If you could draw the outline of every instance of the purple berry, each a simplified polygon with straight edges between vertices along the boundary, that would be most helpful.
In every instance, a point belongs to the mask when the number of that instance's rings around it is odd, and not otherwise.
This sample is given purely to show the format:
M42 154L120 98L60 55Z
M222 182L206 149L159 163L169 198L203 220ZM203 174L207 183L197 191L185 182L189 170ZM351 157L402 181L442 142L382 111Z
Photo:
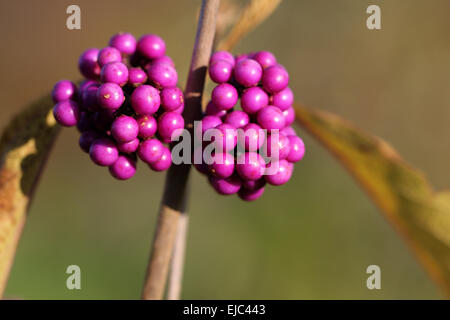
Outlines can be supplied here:
M55 84L53 89L52 92L52 98L54 103L57 103L62 101L71 100L75 100L77 96L77 89L76 85L72 82L68 80L60 80Z
M132 86L136 87L146 82L148 78L146 72L140 68L138 67L136 68L130 68L128 72L128 84L132 85Z
M257 180L242 180L242 187L248 190L257 190L265 186L266 184L266 182L264 178L263 177Z
M78 61L78 66L80 71L82 75L89 79L95 80L99 77L101 69L97 62L99 50L95 48L90 48L83 52Z
M171 111L162 114L158 119L158 133L165 142L169 142L172 141L172 138L176 138L178 136L182 133L181 131L184 127L184 120L182 116L178 113Z
M242 187L240 191L239 189L238 195L242 200L247 201L252 201L256 200L262 196L264 192L265 188L263 186L262 188L254 190L250 190L243 188Z
M153 137L157 131L157 122L155 118L151 116L147 116L145 115L137 118L137 120L139 128L139 134L138 132L139 137L143 139L147 139Z
M116 161L111 165L109 166L109 170L112 176L120 180L126 180L132 178L136 172L136 162L128 156L122 155L120 155Z
M117 84L121 86L125 85L128 81L128 75L129 75L127 66L124 63L120 62L112 62L107 64L102 67L100 77L102 82L105 83L113 83Z
M184 98L182 90L176 87L172 87L168 88L164 88L162 89L160 94L161 100L161 104L165 110L170 111L176 110L177 109L184 104Z
M55 105L53 109L53 113L54 117L59 124L67 127L71 127L76 125L80 117L80 112L78 104L76 102L69 100L59 102Z
M155 171L160 172L160 171L164 171L170 168L172 161L171 153L170 149L164 146L161 158L157 161L153 163L150 164L150 168Z
M137 121L133 117L122 115L113 121L111 128L111 133L115 140L120 143L129 142L137 138L139 130L139 126Z
M234 172L235 164L234 158L231 154L227 153L217 153L212 156L212 162L208 167L209 171L214 175L220 178L226 178L230 177L233 173Z
M236 147L237 143L237 132L235 127L229 124L224 123L219 125L214 129L219 131L217 133L220 135L214 135L212 136L212 140L216 145L218 149L224 151L228 151L232 150Z
M84 131L80 136L79 141L79 145L82 150L87 153L89 153L90 148L93 142L99 138L99 134L95 131L90 130L88 131Z
M275 129L282 129L285 125L285 118L281 110L278 108L274 106L267 106L259 111L257 115L257 120L259 125L264 129L270 130Z
M97 64L98 63L100 67L102 67L109 63L116 62L120 62L122 61L122 57L121 52L117 49L113 47L105 47L99 51Z
M205 114L208 115L216 116L224 120L227 114L227 111L218 109L212 101L210 101L207 105L206 107Z
M81 82L79 86L79 90L78 91L81 96L85 90L92 85L96 85L98 86L100 85L97 81L91 80L85 80Z
M286 160L282 160L273 162L267 165L265 178L268 183L272 185L277 186L284 184L289 181L292 175L293 169L293 165Z
M236 64L234 71L234 77L237 82L242 85L246 87L252 87L257 85L261 79L262 75L262 68L260 64L254 60L250 59L245 59Z
M155 88L149 85L141 85L134 90L131 96L131 104L135 112L141 115L151 115L155 113L159 109L160 103L160 98L159 91Z
M271 134L267 136L265 148L266 153L267 157L270 157L271 159L278 160L286 159L289 155L291 146L290 145L290 141L287 136L283 134L278 132L278 139L276 139L276 135Z
M83 90L82 97L82 104L83 108L88 110L91 111L96 111L100 110L100 106L97 97L97 92L100 85L96 83L90 85Z
M293 135L292 136L288 136L289 141L291 146L289 154L286 159L290 162L292 163L300 161L304 156L305 152L305 146L303 141L300 137Z
M137 49L142 56L150 60L158 58L164 56L166 51L166 47L165 43L162 38L156 35L152 34L148 34L141 37L138 41L137 45Z
M261 155L255 152L247 152L238 156L237 161L236 168L237 172L242 179L249 180L257 180L261 178L264 174L266 165L264 160Z
M217 108L221 110L228 110L234 107L238 100L238 93L235 87L227 83L223 83L215 87L212 92L212 101Z
M280 129L280 133L282 133L286 135L287 136L296 136L296 132L295 131L292 127L288 126L287 126L281 130Z
M197 131L197 136L200 137L208 130L216 127L222 124L222 120L219 118L220 117L207 115L203 117L201 121L201 136L199 131L198 133Z
M248 114L242 111L238 110L235 110L231 112L226 116L225 123L229 124L236 128L241 128L245 126L249 123L250 120Z
M228 62L234 67L235 63L235 59L233 55L230 53L226 51L218 51L214 53L213 53L208 64L211 65L215 62L220 60L224 60Z
M260 51L253 55L253 59L257 61L262 67L264 69L265 69L272 66L277 64L277 62L275 56L270 52L266 51Z
M143 141L140 145L138 149L138 154L140 159L145 162L149 164L153 163L159 160L162 156L164 148L164 145L157 139L150 139Z
M286 88L277 93L275 93L272 97L271 95L270 102L271 104L277 106L281 110L283 111L291 107L294 101L294 96L292 90L288 87L286 87Z
M288 86L289 80L289 76L287 72L283 67L278 65L274 65L264 70L262 78L262 84L265 90L270 93L276 93L284 89Z
M130 55L134 53L136 49L136 40L132 34L128 33L120 33L115 35L111 38L108 45L117 49L122 53L126 55Z
M117 147L120 152L125 153L132 153L136 151L138 149L139 145L140 142L138 138L128 142L121 143L117 143Z
M125 99L122 88L118 84L114 83L105 83L100 86L97 91L97 100L100 106L105 109L114 110L118 109L123 103Z
M219 194L226 195L231 195L236 193L240 190L242 182L241 182L240 178L235 175L232 176L227 178L219 178L214 176L210 176L210 182L213 187Z
M160 57L153 60L152 61L153 64L162 63L168 64L169 65L173 67L175 67L175 63L174 62L169 56L165 55L165 56Z
M212 81L213 81L219 84L228 82L232 76L233 66L229 61L223 60L217 60L209 66L209 75Z
M258 125L254 123L250 123L244 127L242 131L238 132L238 142L241 147L245 148L246 151L251 151L255 152L260 149L265 141L265 131Z
M151 63L147 69L148 79L159 88L175 87L178 81L178 75L175 67L165 63Z
M266 92L262 89L258 87L253 87L245 90L242 95L241 100L241 106L244 111L248 114L255 114L260 110L268 105L269 98Z
M283 111L284 119L285 117L285 126L289 126L294 122L295 118L295 111L292 106Z
M111 139L107 138L99 138L93 142L91 146L89 151L90 157L95 164L102 166L109 166L113 164L119 157L119 153L115 144Z
M251 57L251 55L247 54L240 54L236 56L235 57L235 64L236 64L240 62Z

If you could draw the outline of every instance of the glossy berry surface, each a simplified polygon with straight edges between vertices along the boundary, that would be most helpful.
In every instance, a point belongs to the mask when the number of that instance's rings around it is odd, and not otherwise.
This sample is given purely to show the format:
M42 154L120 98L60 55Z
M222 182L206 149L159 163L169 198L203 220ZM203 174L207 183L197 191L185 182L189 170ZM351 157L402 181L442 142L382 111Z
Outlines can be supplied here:
M121 115L112 122L111 129L111 133L115 140L122 143L129 142L136 139L138 135L139 130L139 126L137 121L132 117L124 115Z
M112 176L120 180L127 180L134 176L136 172L136 162L128 156L124 155L120 155L116 161L111 165L109 166L109 170Z
M166 63L154 63L149 66L147 72L148 78L156 87L161 88L165 88L172 87L176 86L178 79L178 75L176 69L172 66Z
M235 160L233 156L231 154L227 153L218 153L212 156L212 162L208 167L210 172L215 176L221 178L226 178L230 177L233 173L235 168Z
M157 139L152 139L144 140L140 145L138 149L138 154L140 159L145 162L149 164L153 163L157 161L161 158L164 149L164 145Z
M141 37L138 41L137 45L137 49L141 55L145 58L150 60L158 58L164 56L166 51L166 46L164 40L160 37L156 35L152 34L148 34Z
M69 80L61 80L56 83L52 91L52 99L54 103L56 103L68 100L75 100L77 97L77 88L75 84Z
M237 161L236 168L238 173L240 177L246 180L256 180L260 179L263 175L265 171L266 164L262 156L255 152L247 152L238 156Z
M263 87L267 92L272 93L276 93L284 89L288 86L289 80L289 76L287 72L282 66L274 65L264 70L262 78L262 83Z
M154 117L145 115L143 116L139 116L137 119L139 130L138 134L140 138L145 139L151 138L152 137L156 134L157 130L157 121Z
M113 83L117 84L121 86L125 85L128 81L128 69L126 65L121 62L112 62L107 64L102 67L100 77L102 82L105 83L110 82L108 83Z
M285 127L285 118L281 110L278 108L274 106L267 106L259 111L257 115L257 121L260 126L264 129L270 130L275 129L279 130Z
M267 136L266 141L266 153L267 157L278 160L285 159L287 158L290 152L290 140L285 134L277 132L276 134L271 134Z
M250 115L257 113L258 111L267 106L269 102L269 98L266 92L262 89L258 87L253 87L245 90L242 95L241 100L241 106L244 112L248 113Z
M224 151L228 151L232 150L236 147L237 143L237 131L235 127L229 124L226 123L218 125L215 129L217 134L212 137L212 140L219 150Z
M113 47L105 47L99 51L98 56L97 62L100 67L102 67L107 64L109 63L116 62L122 62L122 56L121 52L117 49Z
M183 117L179 113L173 112L165 112L159 117L158 122L158 133L165 142L171 142L173 138L178 137L181 133L180 129L184 129L184 121Z
M290 144L290 151L287 157L287 161L294 163L300 161L304 156L305 150L305 146L303 141L300 137L293 135L292 136L288 136L288 137Z
M271 104L276 106L281 110L283 111L287 109L293 105L294 100L294 96L292 90L288 87L286 87L286 88L274 94L270 99Z
M155 162L150 164L150 168L155 171L164 171L170 168L172 161L171 152L169 148L165 147L163 147L162 155L161 155L160 159Z
M54 106L53 110L53 114L57 122L61 125L67 127L76 126L80 116L80 112L78 104L73 101L67 100L65 101L59 102Z
M210 182L213 187L219 194L226 195L231 195L237 193L241 188L242 183L240 178L236 176L232 176L227 178L219 178L215 176L211 176L210 178Z
M228 110L234 107L238 100L238 93L235 87L227 83L225 83L217 86L213 89L211 99L215 106L220 110Z
M244 127L249 123L250 119L248 115L248 114L243 111L239 110L235 110L229 113L228 113L225 119L225 123L229 124L235 128L240 128Z
M146 72L140 68L130 68L128 72L128 84L132 85L132 86L136 87L147 82L148 77L147 76Z
M252 59L245 59L236 64L234 71L234 77L236 81L240 84L245 87L252 87L257 85L261 79L262 75L262 68L260 64L256 61Z
M213 81L219 84L228 82L231 79L233 67L233 64L226 60L218 60L216 61L210 65L209 70L209 75L212 81Z
M273 166L274 172L271 174L267 174L264 176L267 182L272 185L277 186L282 185L288 182L291 177L293 170L293 165L289 162L286 160L280 160L280 161L269 164L267 169L265 170L269 170L270 166Z
M234 67L235 63L235 59L233 55L230 53L226 51L217 51L212 54L210 60L210 65L220 60L224 60L228 62Z
M265 131L258 125L254 123L250 123L244 127L242 131L238 133L238 142L241 147L247 151L252 151L256 152L260 149L265 141L266 137Z
M168 111L173 111L181 107L184 103L184 98L182 90L176 87L167 87L169 88L164 88L162 89L160 94L161 98L161 104L164 109Z
M126 55L130 55L134 53L136 49L137 43L135 38L132 34L128 33L119 33L110 38L109 45L109 46L113 47L117 49L122 53Z
M99 50L95 48L91 48L83 52L78 61L78 66L80 71L83 76L89 79L96 80L100 75L101 68L100 67L97 62Z
M255 54L254 54L252 58L260 64L263 69L265 69L272 66L277 64L277 61L275 56L271 52L267 51L260 51Z
M160 105L160 96L158 90L152 86L148 85L141 85L134 90L131 96L131 103L132 107L137 114L144 115L151 115L155 113L159 109Z
M116 110L121 106L124 101L124 96L122 88L118 84L114 83L105 83L98 88L97 93L97 101L101 107L105 109Z
M99 138L93 142L89 150L89 154L93 162L101 166L109 166L113 164L119 157L119 153L117 148L115 144L111 139L107 138Z

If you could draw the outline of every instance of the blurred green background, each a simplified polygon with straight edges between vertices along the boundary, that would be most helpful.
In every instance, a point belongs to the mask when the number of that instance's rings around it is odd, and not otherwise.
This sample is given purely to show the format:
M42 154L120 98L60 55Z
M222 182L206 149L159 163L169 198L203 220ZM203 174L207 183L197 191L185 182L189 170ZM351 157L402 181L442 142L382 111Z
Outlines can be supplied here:
M411 254L409 249L355 183L327 152L300 130L307 145L307 156L297 166L292 179L285 187L269 187L263 198L254 203L244 203L236 197L219 197L196 171L192 176L191 217L182 297L193 299L419 299L440 298L440 293ZM423 1L285 0L277 11L235 48L235 53L265 49L275 52L279 61L288 68L297 101L342 115L365 130L388 140L413 165L422 169L437 188L449 186L450 91L448 85L450 70L450 2L446 0ZM141 165L136 177L127 182L117 182L110 177L107 170L94 166L78 147L76 129L65 129L57 142L38 190L19 247L5 296L9 298L38 299L139 299L165 175L154 173ZM110 36L119 31L127 31L139 36L145 33L157 33L166 40L168 52L175 60L183 87L193 44L197 11L200 1L99 0L93 1L46 1L0 1L0 23L2 76L0 80L1 107L0 128L28 103L48 92L56 81L63 78L80 79L75 62L84 48L105 46ZM366 8L371 4L380 4L382 11L382 31L369 31L366 27ZM79 4L82 14L82 31L66 30L66 9L69 4ZM80 265L82 274L82 290L67 291L65 269L72 264ZM366 287L366 267L372 264L381 266L382 289L370 291Z

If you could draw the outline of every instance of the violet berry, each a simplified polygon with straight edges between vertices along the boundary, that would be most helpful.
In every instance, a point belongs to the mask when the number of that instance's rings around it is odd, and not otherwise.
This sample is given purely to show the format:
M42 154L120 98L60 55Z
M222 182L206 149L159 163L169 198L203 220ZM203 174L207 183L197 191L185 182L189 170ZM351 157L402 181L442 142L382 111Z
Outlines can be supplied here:
M99 138L93 142L90 148L89 153L90 157L95 164L102 166L109 166L113 164L119 157L119 153L115 144L111 139L107 138Z
M282 129L285 125L285 118L281 110L278 108L274 106L267 106L259 111L257 115L257 120L259 125L264 129L270 130L275 129Z
M126 55L130 55L134 53L137 45L136 40L132 34L128 33L118 33L111 38L108 45L117 49L122 53Z
M214 176L210 176L210 180L211 184L216 191L220 194L225 195L231 195L236 193L240 190L242 183L240 178L235 175L232 176L227 178L219 178Z
M238 132L238 141L239 145L247 151L251 151L255 152L261 148L264 143L266 138L265 131L258 125L254 123L250 123L244 127L242 131Z
M292 106L283 111L283 113L285 120L285 126L289 126L294 122L295 118L295 111L293 107Z
M160 105L160 96L158 90L152 86L148 85L141 85L134 90L131 96L131 104L136 113L143 115L151 115L155 113L159 109Z
M171 111L162 114L158 119L158 133L165 142L171 142L173 138L175 138L181 134L181 131L184 127L184 120L182 116L178 113Z
M90 48L83 52L81 56L79 57L78 64L79 69L82 75L89 79L95 80L99 77L101 69L97 62L99 50L95 48Z
M115 140L122 143L129 142L137 138L139 130L139 126L137 121L132 117L126 115L122 115L113 121L111 128L111 133Z
M158 139L152 139L144 140L140 145L138 149L138 154L140 159L145 162L149 164L153 163L159 160L163 154L164 146Z
M262 89L258 87L253 87L245 90L242 95L241 100L241 106L244 111L248 114L255 114L260 110L268 105L269 98L266 92Z
M129 179L133 177L136 171L136 164L135 160L125 155L119 155L118 159L111 165L109 166L109 170L112 176L120 180L125 180Z
M287 183L290 179L292 175L293 169L293 164L284 159L279 161L275 161L268 164L266 170L266 174L264 177L267 182L272 185L277 186Z
M158 36L153 34L148 34L141 37L138 41L137 45L137 49L142 56L150 60L158 58L164 56L166 51L166 46L164 40Z
M136 139L126 142L121 143L119 142L116 144L119 151L123 153L133 153L138 149L140 141L137 137Z
M130 68L128 71L128 84L132 86L136 87L146 82L148 78L146 72L140 68L138 67L136 68Z
M270 102L271 104L277 106L281 110L283 111L291 107L294 101L294 96L292 90L288 87L285 88L272 96L271 95Z
M123 103L125 99L124 94L122 88L118 84L114 83L105 83L100 86L97 91L97 100L100 106L106 109L115 110L119 108Z
M277 64L277 61L275 57L271 52L267 51L260 51L255 54L254 54L252 58L258 62L262 67L264 69L265 69L272 66Z
M262 83L263 87L267 92L272 93L276 93L284 89L288 86L289 80L289 76L287 72L283 67L278 65L274 65L264 70L262 78Z
M224 120L227 114L227 112L226 110L222 110L216 107L216 106L211 100L207 105L206 107L205 114L208 115L216 116Z
M230 53L226 51L217 51L212 54L209 63L210 65L214 63L219 60L224 60L228 62L234 67L235 63L235 59L233 55Z
M112 62L107 64L102 67L100 77L102 82L105 83L109 82L111 83L115 83L121 86L125 85L128 81L128 75L129 75L127 66L124 63L120 62Z
M279 133L276 135L271 134L267 136L266 141L266 147L265 149L267 157L270 157L271 159L278 160L286 159L290 153L291 146L290 145L290 140L285 134L277 132Z
M92 112L100 110L100 106L97 98L97 94L98 88L101 86L97 83L94 83L85 88L82 93L82 104L83 108L88 110Z
M240 189L238 193L238 195L242 200L247 201L252 201L256 200L262 196L265 190L265 189L263 186L262 188L254 190L250 190L243 188Z
M240 177L246 180L256 180L260 179L263 175L265 171L266 164L262 156L255 152L246 152L239 155L237 159L236 170Z
M239 110L235 110L227 114L225 121L225 123L229 124L236 128L240 128L244 127L248 124L250 120L248 114L243 111Z
M212 92L212 101L217 108L221 110L228 110L234 107L238 100L238 93L235 87L227 83L223 83L215 87Z
M137 122L139 127L139 134L138 132L139 137L143 139L147 139L152 137L156 134L157 130L157 122L155 118L151 116L147 115L142 115L144 116L140 116L137 118Z
M96 131L90 130L82 133L79 138L79 145L82 150L87 153L89 153L90 148L93 142L99 138L99 134Z
M299 137L294 135L292 136L288 136L288 137L290 144L290 151L286 159L290 162L292 163L300 161L304 156L305 152L305 146L303 140Z
M55 84L51 94L52 96L53 102L56 103L63 101L70 100L75 100L77 96L77 88L75 84L69 80L60 80Z
M161 100L161 104L165 110L170 111L172 111L177 109L181 106L182 106L184 102L184 98L182 90L177 87L171 87L167 88L163 88L161 91L160 96Z
M116 62L120 62L122 61L122 57L121 52L117 49L113 47L106 47L102 49L101 49L98 54L98 58L97 62L100 67L102 67L107 64L109 63Z
M175 87L178 81L178 75L176 69L172 66L166 63L153 63L149 65L147 71L148 79L159 88Z
M236 146L237 144L237 132L235 127L229 124L225 123L219 125L214 129L217 130L217 134L212 136L212 140L219 150L225 151L224 152L233 150Z
M153 163L149 164L150 168L155 171L159 172L160 171L164 171L170 168L170 167L172 163L172 158L170 149L164 146L163 149L160 159Z
M237 82L245 87L252 87L257 85L261 79L262 75L262 68L260 64L256 61L251 59L245 59L236 64L234 71L234 77Z
M76 125L80 117L80 112L78 104L76 102L69 100L59 102L55 105L53 109L53 113L54 117L59 124L67 127L71 127Z
M231 78L233 69L233 65L229 61L223 60L218 60L214 62L209 66L209 75L212 81L213 81L218 84L228 82Z
M212 163L208 165L208 168L211 173L216 176L220 178L226 178L230 177L233 173L235 168L235 162L234 158L231 154L227 153L217 153L212 156Z

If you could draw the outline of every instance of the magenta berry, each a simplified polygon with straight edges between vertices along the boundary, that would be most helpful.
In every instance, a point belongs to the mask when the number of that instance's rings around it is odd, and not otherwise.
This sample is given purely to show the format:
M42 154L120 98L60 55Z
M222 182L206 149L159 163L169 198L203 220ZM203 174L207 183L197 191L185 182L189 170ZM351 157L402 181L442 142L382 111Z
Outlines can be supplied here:
M208 167L209 171L214 175L217 177L222 178L226 178L230 177L233 173L235 168L235 162L234 158L231 154L227 153L217 153L212 156L212 162Z
M224 151L230 151L234 149L236 147L237 143L237 132L235 127L229 124L225 123L219 125L214 129L217 130L217 134L212 136L212 140L220 150Z
M152 137L156 134L157 130L157 122L155 118L151 116L143 115L145 116L139 116L137 119L138 124L139 128L139 134L138 132L139 137L143 139L147 139Z
M261 178L265 172L266 164L262 156L255 152L247 152L238 156L236 166L237 172L242 179L249 180L257 180Z
M104 84L108 82L117 84L121 86L125 85L128 81L128 75L129 75L127 66L124 63L120 62L112 62L107 64L102 67L100 76L101 80Z
M178 113L169 111L162 114L158 119L158 133L165 142L170 142L174 138L180 135L181 131L184 127L184 120L182 116Z
M277 61L275 57L271 52L265 51L260 51L255 54L254 54L252 58L258 62L261 66L264 70L265 69L272 66L277 64Z
M209 75L212 81L213 81L219 84L222 83L228 82L231 78L233 70L233 64L226 60L218 60L216 61L210 65L209 70Z
M242 200L247 201L254 201L261 197L263 194L265 190L265 189L263 186L262 188L254 190L250 190L243 188L242 187L240 191L239 189L238 195Z
M184 98L182 90L176 87L171 87L167 88L162 89L160 94L161 100L161 104L165 110L169 111L173 111L181 107L184 103Z
M138 154L140 159L145 162L149 164L154 163L160 159L163 153L164 147L164 145L157 139L152 139L144 140L140 145L138 149Z
M109 166L113 164L119 157L119 153L115 144L111 139L107 138L99 138L93 142L90 148L89 153L90 157L95 164L102 166Z
M262 188L266 185L266 181L263 177L257 180L242 180L242 187L248 190L257 190Z
M140 68L138 67L136 68L130 68L128 71L128 84L133 86L136 87L146 82L148 78L146 72Z
M161 155L160 159L155 162L150 164L150 168L155 171L164 171L170 168L172 161L171 152L169 148L165 147L163 147L162 155Z
M141 85L134 90L131 96L131 104L136 113L142 115L151 115L155 113L159 109L160 105L160 96L158 90L152 86L148 85Z
M227 111L225 110L218 109L215 104L211 101L207 104L205 112L206 115L211 115L216 116L224 120L227 114Z
M118 84L114 83L105 83L98 88L97 93L97 100L100 106L105 109L115 110L119 108L125 100L122 88Z
M247 151L251 151L255 152L260 149L264 142L266 138L265 131L258 125L254 123L250 123L244 127L242 131L238 132L238 141L239 145Z
M166 55L161 57L152 60L152 63L156 64L159 63L164 63L170 65L170 66L175 67L175 64L173 60L168 56Z
M215 116L208 115L204 117L203 118L201 122L201 133L203 134L208 130L216 127L222 124L222 120L219 117Z
M300 161L304 156L305 150L305 146L303 141L300 137L293 135L292 136L288 136L288 137L290 144L290 151L286 159L290 162L293 163Z
M140 142L138 138L135 139L128 142L118 143L116 143L119 152L126 153L134 153L138 149L139 145Z
M68 100L75 100L77 97L77 89L76 85L72 82L68 80L61 80L56 83L52 91L52 98L54 103L56 103Z
M279 160L286 159L290 153L290 140L285 134L277 132L277 134L271 134L267 136L266 141L266 155L272 159Z
M283 115L285 119L285 125L288 126L289 126L294 122L295 118L295 111L293 107L292 106L283 111Z
M99 138L99 134L95 131L89 130L91 131L86 131L81 134L79 140L79 145L82 150L87 153L89 153L90 148L93 142Z
M136 163L133 159L128 156L124 155L119 155L118 159L111 165L109 166L109 170L112 176L120 180L125 180L129 179L133 177L136 171Z
M98 101L97 96L97 92L100 85L96 83L90 85L83 90L82 97L82 104L83 108L88 110L92 112L100 110L101 108Z
M211 55L210 61L209 63L210 65L220 60L224 60L228 62L234 67L235 63L235 59L234 56L230 53L226 51L217 51Z
M83 76L89 79L95 80L99 77L101 69L97 62L99 50L95 48L91 48L83 52L78 61L78 66L80 71Z
M260 110L268 105L269 98L266 92L262 89L258 87L253 87L245 90L242 95L241 100L241 106L244 112L250 115L257 113Z
M216 191L220 194L225 195L231 195L236 193L240 190L242 183L240 178L234 175L233 176L226 178L220 178L213 176L210 177L210 180L211 184Z
M172 66L166 63L151 63L147 70L148 79L157 87L160 88L175 87L177 83L178 79L178 75L176 69Z
M249 123L250 119L247 113L244 112L240 110L235 110L227 114L225 121L225 123L229 124L236 128L240 128L244 127Z
M257 120L259 125L264 129L270 130L275 129L279 129L277 130L284 128L285 124L285 117L280 109L274 106L267 106L259 111L257 115Z
M109 46L117 49L122 53L126 55L131 55L135 52L136 48L137 45L136 40L132 34L128 33L120 33L115 35L111 38L109 42Z
M265 178L268 183L275 186L283 185L289 181L292 175L293 169L293 165L286 160L281 160L277 162L272 162L267 165ZM274 172L271 172L271 168L272 170Z
M295 131L292 127L288 126L287 126L281 130L280 129L280 133L282 133L286 135L287 136L296 136L296 132Z
M291 107L294 101L294 96L292 90L288 87L286 87L286 88L277 93L275 93L272 97L271 95L270 102L271 104L276 106L281 110L283 111Z
M278 65L274 65L264 70L262 78L262 84L264 89L268 92L273 94L278 92L284 89L288 86L289 80L289 76L287 72L283 67Z
M236 81L240 84L245 87L252 87L257 85L261 79L262 75L262 68L259 63L252 59L245 59L236 64L234 71L234 77Z
M234 107L238 100L238 93L236 89L231 85L227 83L223 83L215 87L212 92L212 101L216 107L220 110L228 110Z
M111 133L116 141L122 143L129 142L136 139L138 135L139 130L139 126L137 121L133 117L122 115L114 120L111 126Z
M150 60L158 58L164 56L166 51L166 47L165 43L162 38L156 35L152 34L148 34L141 37L138 41L137 45L137 49L142 56Z
M102 67L107 64L109 63L116 62L120 62L122 61L122 57L121 52L117 49L113 47L106 47L102 49L101 49L98 54L98 58L97 62L100 67Z
M59 124L63 126L70 127L75 126L80 118L80 112L78 104L73 101L68 100L59 102L55 105L53 109L53 113L54 117Z

